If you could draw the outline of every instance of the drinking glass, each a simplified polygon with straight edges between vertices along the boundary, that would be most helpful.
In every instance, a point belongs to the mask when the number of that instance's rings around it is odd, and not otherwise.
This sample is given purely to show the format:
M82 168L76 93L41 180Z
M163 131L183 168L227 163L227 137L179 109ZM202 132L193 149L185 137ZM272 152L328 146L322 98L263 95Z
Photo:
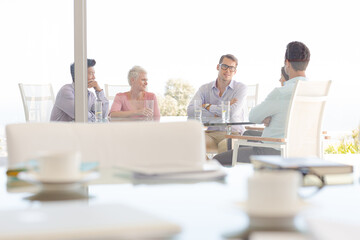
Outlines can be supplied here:
M221 102L222 114L222 121L225 122L229 122L230 118L230 101L223 101Z
M151 109L151 115L146 117L149 119L152 119L154 115L154 100L145 100L145 108L149 109L150 111Z
M206 152L206 155L208 160L212 160L215 155L217 155L217 152Z
M101 122L102 120L102 101L100 99L96 99L95 104L95 121L97 122Z
M202 117L202 100L194 100L194 115L195 119L201 119Z

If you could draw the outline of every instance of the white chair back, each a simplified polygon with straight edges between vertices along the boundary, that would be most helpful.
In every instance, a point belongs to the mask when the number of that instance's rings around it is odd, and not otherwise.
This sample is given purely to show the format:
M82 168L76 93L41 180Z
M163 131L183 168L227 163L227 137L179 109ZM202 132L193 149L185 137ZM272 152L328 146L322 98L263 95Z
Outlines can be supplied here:
M258 102L258 98L259 84L255 84L251 85L247 85L247 92L248 94L246 100L247 100L248 112L255 106L256 106Z
M126 92L130 90L132 88L128 85L120 85L108 84L104 84L105 94L106 98L109 100L109 107L110 109L112 105L116 95L118 93Z
M128 85L120 85L104 84L105 91L105 95L106 97L109 101L113 101L117 93L125 92L129 91L131 87Z
M19 163L35 158L40 152L81 151L83 162L99 162L101 167L110 167L115 166L136 169L156 168L159 171L176 171L200 169L205 161L205 138L202 124L197 121L188 121L184 122L138 122L94 123L69 123L61 122L12 124L6 126L8 157L8 168L14 167Z
M331 81L297 81L289 108L287 118L287 124L285 130L285 138L288 143L283 156L288 157L295 157L312 156L321 157L322 155L321 139L322 135L322 123L325 106L331 85Z
M19 83L19 87L22 99L26 122L46 122L50 121L50 117L51 113L54 103L54 96L53 89L51 84L25 84Z

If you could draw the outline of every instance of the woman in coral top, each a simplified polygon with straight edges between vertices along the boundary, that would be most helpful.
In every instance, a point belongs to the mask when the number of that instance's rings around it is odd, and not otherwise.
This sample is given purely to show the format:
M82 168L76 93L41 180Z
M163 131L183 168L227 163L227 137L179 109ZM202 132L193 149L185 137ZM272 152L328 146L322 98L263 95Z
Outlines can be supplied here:
M146 91L147 85L148 84L147 73L142 67L138 66L134 66L129 72L128 77L128 81L131 88L129 92L120 93L116 94L115 98L110 110L109 116L113 118L149 118L160 119L160 113L157 100L155 94ZM153 102L153 111L145 104L149 102ZM145 101L147 100L153 100L151 101Z

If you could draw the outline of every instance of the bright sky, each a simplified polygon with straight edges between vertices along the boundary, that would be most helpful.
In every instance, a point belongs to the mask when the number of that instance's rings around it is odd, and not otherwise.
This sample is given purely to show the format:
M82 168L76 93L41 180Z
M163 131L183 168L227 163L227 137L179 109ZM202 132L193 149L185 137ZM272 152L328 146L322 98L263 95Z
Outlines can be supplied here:
M358 5L356 0L329 1L321 0L305 0L301 1L285 0L260 0L256 1L238 0L215 1L211 0L134 0L130 1L108 0L88 0L88 57L96 59L96 76L99 83L127 84L127 71L134 65L141 65L148 71L149 83L149 90L158 94L163 94L166 81L171 78L181 78L190 83L196 88L203 84L216 79L216 66L221 55L232 52L239 60L239 67L235 79L249 84L260 83L260 98L263 99L270 90L279 85L278 81L287 43L295 40L304 42L309 48L312 54L307 74L312 80L334 80L330 99L325 116L324 128L332 130L350 130L356 127L360 114L360 79L357 73L360 66L360 42ZM71 82L69 66L73 59L73 0L0 0L0 7L0 67L1 71L0 106L1 113L0 124L25 121L17 83L52 83L56 92L63 85Z

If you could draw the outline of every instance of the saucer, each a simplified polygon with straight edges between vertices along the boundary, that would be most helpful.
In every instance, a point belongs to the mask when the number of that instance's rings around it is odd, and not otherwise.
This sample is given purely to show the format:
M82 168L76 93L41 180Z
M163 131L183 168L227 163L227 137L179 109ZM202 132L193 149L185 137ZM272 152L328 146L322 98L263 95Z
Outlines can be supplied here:
M279 211L274 211L270 208L269 211L251 211L248 209L247 202L237 202L236 205L240 207L242 210L246 212L249 217L260 218L291 218L295 217L298 213L308 207L309 205L308 203L299 200L297 204L294 208L290 209L283 209Z
M99 177L99 173L97 172L88 172L80 173L76 178L68 179L54 179L44 178L40 177L37 173L33 172L20 172L17 177L21 180L31 183L36 184L78 184L87 182L95 179Z

